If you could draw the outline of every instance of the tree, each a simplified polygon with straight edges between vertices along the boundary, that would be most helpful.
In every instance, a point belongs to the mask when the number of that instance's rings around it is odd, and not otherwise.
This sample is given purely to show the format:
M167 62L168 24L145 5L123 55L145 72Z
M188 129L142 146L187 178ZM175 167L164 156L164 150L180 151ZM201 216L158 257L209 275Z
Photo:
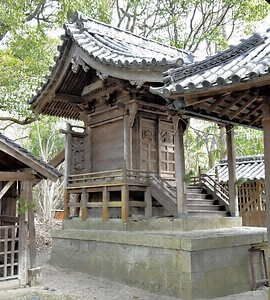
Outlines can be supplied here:
M31 126L31 130L29 136L29 140L25 142L25 146L35 155L41 158L43 161L48 162L52 160L56 155L64 149L64 136L60 134L58 128L63 125L58 123L64 123L54 118L46 116L40 120L35 122ZM61 208L63 196L63 179L59 179L57 182L53 182L49 180L44 181L44 180L37 184L34 189L34 200L38 206L36 208L40 215L42 215L45 220L51 220L51 211L57 208ZM62 172L64 167L60 164L59 168Z
M44 76L49 73L48 66L54 65L53 57L57 54L56 46L60 43L59 35L61 34L59 30L71 17L75 10L82 10L86 14L100 20L107 22L111 21L112 10L110 1L103 0L83 1L75 0L71 1L67 0L17 0L16 2L9 0L0 0L0 70L1 74L0 79L0 106L1 112L0 121L15 122L22 125L28 124L38 119L29 110L28 102L40 83L45 81Z
M169 41L170 45L194 52L204 51L209 55L213 54L218 50L228 47L228 40L237 32L241 31L242 33L249 34L254 30L256 22L262 21L266 17L270 11L270 7L262 0L243 0L239 1L229 0L219 0L215 1L209 0L198 0L194 1L186 0L153 0L147 1L143 0L131 1L124 1L116 0L117 13L118 19L118 26L145 36L154 38L164 42Z

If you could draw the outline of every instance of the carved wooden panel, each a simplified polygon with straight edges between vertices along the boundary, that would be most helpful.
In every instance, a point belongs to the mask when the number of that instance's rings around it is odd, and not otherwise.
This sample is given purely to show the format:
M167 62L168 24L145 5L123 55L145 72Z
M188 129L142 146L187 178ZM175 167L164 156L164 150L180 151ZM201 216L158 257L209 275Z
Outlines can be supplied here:
M84 137L82 137L72 136L71 153L72 158L71 159L71 174L77 174L84 173L84 158L85 148L84 141Z

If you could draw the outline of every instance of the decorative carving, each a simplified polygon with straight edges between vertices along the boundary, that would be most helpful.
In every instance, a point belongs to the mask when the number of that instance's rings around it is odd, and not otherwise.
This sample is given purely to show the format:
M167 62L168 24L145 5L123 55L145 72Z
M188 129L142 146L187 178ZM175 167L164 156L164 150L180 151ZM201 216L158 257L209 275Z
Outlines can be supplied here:
M148 129L143 129L142 132L142 139L148 141L153 141L157 140L155 138L155 134L154 130Z
M79 68L79 66L82 66L83 69L86 73L89 69L89 67L82 58L77 56L74 56L71 58L72 70L75 73L77 73L77 72Z
M83 137L79 137L73 136L72 139L71 151L72 153L72 163L71 174L80 174L84 172L84 153L85 149L84 144L84 139Z
M134 122L138 108L138 104L135 102L133 103L128 106L129 110L129 127L132 128L134 124Z
M142 81L137 81L131 80L129 81L131 85L136 85L137 87L137 89L139 89L143 86L144 82Z
M140 107L144 110L146 110L156 112L166 113L167 112L166 108L162 107L156 107L147 105L143 105Z
M168 143L172 144L173 142L173 136L172 132L168 131L161 131L160 134L160 140L164 143Z
M102 80L105 80L108 76L108 74L105 74L99 71L96 71L96 75Z

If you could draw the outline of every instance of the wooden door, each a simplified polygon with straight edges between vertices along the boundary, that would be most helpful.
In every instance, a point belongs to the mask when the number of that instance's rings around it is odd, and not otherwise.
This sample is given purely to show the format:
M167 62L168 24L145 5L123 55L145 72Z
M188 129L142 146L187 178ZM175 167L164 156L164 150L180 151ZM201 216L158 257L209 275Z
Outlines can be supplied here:
M146 170L147 168L147 164L149 165L149 169L152 171L158 172L158 161L157 140L157 124L155 120L152 120L141 118L140 127L140 169L142 170Z
M168 179L174 180L175 176L175 160L174 147L174 143L173 124L168 122L163 121L159 121L159 146L160 168L160 174L163 178Z

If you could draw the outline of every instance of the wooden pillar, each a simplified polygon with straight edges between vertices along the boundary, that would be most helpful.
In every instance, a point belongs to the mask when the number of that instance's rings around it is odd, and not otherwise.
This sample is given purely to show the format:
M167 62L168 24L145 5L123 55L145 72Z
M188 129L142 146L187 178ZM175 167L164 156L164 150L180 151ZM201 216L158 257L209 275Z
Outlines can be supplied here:
M127 169L125 161L124 160L122 168L122 172L123 184L121 188L121 211L122 221L124 222L128 222L129 220L129 187L127 184Z
M27 203L29 205L29 209L27 210L28 214L28 221L29 239L29 243L30 263L30 268L36 268L37 266L37 261L36 254L37 256L36 243L36 233L35 228L34 211L31 207L33 202L33 198L32 191L33 186L32 182L26 182L25 184L27 188L28 192L26 193L28 194Z
M88 195L88 194L86 190L87 189L83 189L82 193L81 206L81 217L82 221L86 221L88 217L87 209Z
M184 142L183 138L184 134L184 124L182 120L177 116L173 117L175 133L174 139L175 141L175 172L177 192L177 201L178 217L181 218L186 218L187 216L187 200L186 189L184 180L185 174L185 169L184 146Z
M108 221L110 216L109 215L109 210L108 205L110 194L108 191L106 186L103 187L102 198L102 220L103 222L107 222Z
M92 137L91 132L92 134L92 129L88 126L87 125L85 132L86 130L86 135L84 139L84 143L85 147L84 152L84 172L86 173L90 173L92 170Z
M239 217L238 197L237 197L236 176L236 154L235 150L234 133L234 127L230 125L226 125L227 146L228 170L229 180L228 187L229 185L229 189L230 211L230 215L233 217Z
M146 191L144 192L144 196L146 204L145 211L145 218L146 220L150 220L152 217L152 197L150 191L150 187L146 187Z
M23 208L21 211L19 215L19 246L18 267L18 272L20 285L26 285L27 281L27 232L26 217L26 213ZM25 201L21 201L27 203L28 197L28 192L29 188L28 186L28 182L21 182L21 189L20 194L21 198Z
M129 117L128 115L124 115L124 151L124 161L125 159L127 169L131 169L131 129L129 125Z
M264 150L265 172L265 185L266 205L266 215L267 231L268 247L267 245L268 270L270 270L270 97L268 96L263 99L263 105L262 109L263 113L263 117L262 122L264 134ZM268 299L270 299L270 293L269 291Z

